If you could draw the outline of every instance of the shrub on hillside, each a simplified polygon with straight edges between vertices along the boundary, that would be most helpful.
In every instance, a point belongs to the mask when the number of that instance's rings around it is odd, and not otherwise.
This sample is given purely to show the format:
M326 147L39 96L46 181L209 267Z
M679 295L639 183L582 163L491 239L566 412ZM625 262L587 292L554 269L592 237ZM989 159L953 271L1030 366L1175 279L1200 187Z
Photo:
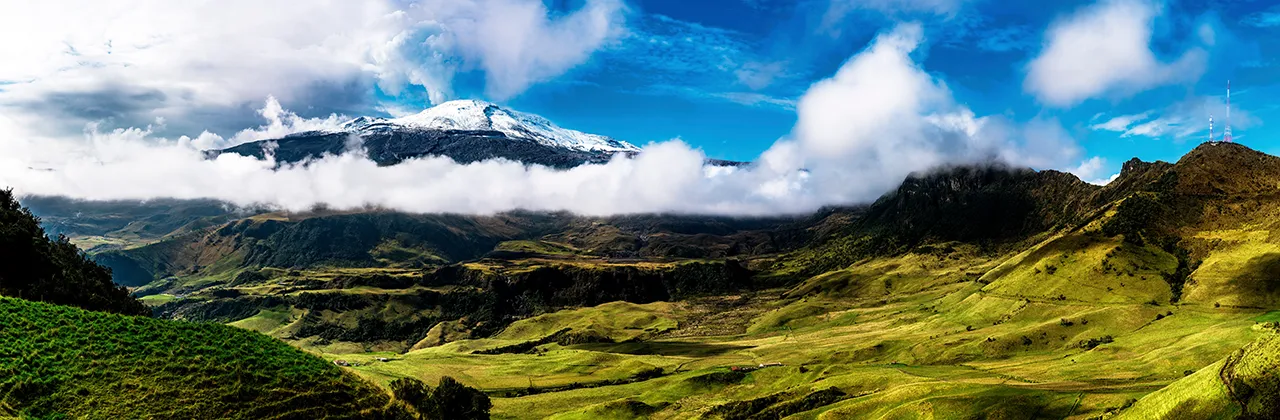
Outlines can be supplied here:
M1103 344L1108 344L1114 342L1114 338L1109 335L1099 338L1092 338L1085 340L1081 340L1079 343L1079 347L1086 350L1090 350Z
M397 379L389 384L395 398L414 408L422 419L437 420L473 420L488 419L492 404L487 395L480 391L462 384L447 376L441 379L437 387L432 388L418 380L410 378Z
M1102 227L1102 233L1107 236L1124 235L1125 240L1140 245L1144 244L1144 236L1159 235L1156 225L1168 211L1168 207L1151 194L1137 194L1126 199L1118 206L1115 216L1108 220Z
M246 270L236 275L233 280L229 285L231 286L235 286L259 283L269 280L267 276L260 271L256 270Z

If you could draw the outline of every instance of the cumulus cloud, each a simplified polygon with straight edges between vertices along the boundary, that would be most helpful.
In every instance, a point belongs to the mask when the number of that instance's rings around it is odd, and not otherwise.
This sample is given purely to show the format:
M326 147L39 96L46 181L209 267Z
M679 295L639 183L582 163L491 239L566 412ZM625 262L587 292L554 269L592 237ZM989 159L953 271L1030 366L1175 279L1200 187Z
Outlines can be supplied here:
M1101 178L1089 181L1089 183L1101 186L1105 186L1116 180L1121 174L1117 172L1105 178Z
M467 18L449 20L446 24L453 32L456 43L464 58L473 60L486 70L487 90L491 98L502 100L521 92L532 84L561 74L570 68L586 61L591 53L601 47L607 41L618 37L624 32L618 23L623 20L625 6L621 0L589 0L583 8L558 19L550 19L548 10L541 1L515 0L487 0L469 5L475 8L459 15Z
M830 78L813 85L797 104L797 124L792 134L780 140L749 166L736 168L705 167L705 154L679 140L650 144L636 157L618 156L608 162L560 170L500 160L463 164L441 157L411 159L395 166L378 167L352 143L353 151L300 164L279 165L270 157L263 159L227 154L206 160L199 144L220 139L159 136L162 121L141 128L109 129L90 124L80 138L53 137L21 122L0 118L0 185L12 185L19 193L59 195L90 199L213 198L241 205L259 205L300 211L319 206L344 209L372 206L415 212L492 213L517 209L563 210L592 215L659 212L752 215L808 212L825 205L866 202L897 186L907 174L941 165L1001 159L1017 165L1072 169L1086 177L1103 165L1095 158L1080 163L1080 149L1056 120L1039 120L1020 125L998 117L981 117L954 101L945 84L921 68L911 55L925 40L919 24L903 24L878 36L868 47L854 55ZM232 136L230 142L335 126L343 117L300 118L269 98L256 116L266 124Z
M1104 158L1095 156L1080 163L1080 165L1068 171L1086 182L1098 185L1107 185L1118 177L1120 173L1116 173L1108 177L1099 177L1104 173L1106 162Z
M1039 121L1018 125L998 117L979 117L966 107L956 104L945 84L928 73L910 57L923 41L923 30L919 24L903 24L878 36L869 47L846 62L833 77L815 84L798 102L794 144L789 141L775 146L777 156L801 160L811 171L814 188L822 190L821 195L842 202L866 201L895 186L908 174L946 164L962 164L998 159L1014 164L1045 168L1065 168L1077 163L1081 151L1057 121ZM767 161L776 157L767 153L763 158Z
M622 29L624 5L618 0L588 0L582 8L564 13L548 11L541 0L419 0L413 3L393 0L346 1L322 0L301 5L285 0L236 0L190 3L142 0L130 3L57 0L36 3L0 0L0 27L13 34L21 34L21 41L0 43L0 107L7 112L22 112L76 132L87 122L100 121L116 127L143 126L163 116L170 131L185 134L207 129L226 134L255 123L254 104L271 95L286 104L305 105L306 115L366 112L377 109L372 93L375 84L393 95L408 92L408 86L423 90L435 103L453 96L453 80L457 72L475 70L485 73L486 88L497 100L516 95L535 83L552 78L579 64Z
M326 118L303 118L292 112L284 109L276 98L268 97L263 107L258 112L268 123L257 128L246 129L236 133L230 140L229 146L259 140L280 138L295 133L313 131L329 131L341 129L341 125L352 118L332 113Z
M1057 106L1071 106L1090 98L1108 95L1127 95L1165 84L1197 80L1204 71L1208 53L1201 47L1190 48L1172 62L1161 62L1151 48L1152 26L1161 9L1150 0L1103 0L1054 23L1046 33L1044 49L1030 62L1024 88L1046 104Z

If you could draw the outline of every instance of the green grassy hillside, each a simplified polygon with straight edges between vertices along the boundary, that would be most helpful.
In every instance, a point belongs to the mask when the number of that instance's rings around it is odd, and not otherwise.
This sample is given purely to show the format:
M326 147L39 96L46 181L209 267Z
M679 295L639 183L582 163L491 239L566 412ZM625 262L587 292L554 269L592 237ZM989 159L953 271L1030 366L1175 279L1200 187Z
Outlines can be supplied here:
M100 313L9 298L0 298L0 404L26 416L45 418L64 416L76 418L366 418L385 414L390 398L380 389L343 372L333 364L262 335L245 330L214 324L177 322Z
M324 357L363 362L354 371L382 384L403 377L434 378L453 376L494 396L494 418L740 418L779 412L806 418L966 418L992 412L1008 418L1091 418L1130 409L1131 403L1225 357L1256 338L1272 335L1250 312L1223 308L1154 306L1138 303L1095 303L1051 300L1030 302L986 294L971 283L933 285L917 293L903 292L883 303L814 298L780 298L774 293L738 297L727 305L703 299L676 304L637 305L618 303L554 313L515 323L505 332L488 339L467 339L404 353L336 353ZM624 340L575 342L559 340L565 331L598 329ZM740 374L728 370L732 366L756 366L762 363L783 364ZM704 330L707 323L735 328Z
M1231 418L1266 419L1280 418L1280 337L1268 337L1250 344L1224 359L1141 399L1130 409L1122 413L1121 419L1227 419Z

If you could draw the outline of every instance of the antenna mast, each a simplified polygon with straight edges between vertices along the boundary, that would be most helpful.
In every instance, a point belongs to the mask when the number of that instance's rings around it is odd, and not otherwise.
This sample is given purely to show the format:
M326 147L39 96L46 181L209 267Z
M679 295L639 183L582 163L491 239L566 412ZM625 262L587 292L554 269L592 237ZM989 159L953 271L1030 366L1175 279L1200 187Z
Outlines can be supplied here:
M1228 81L1227 88L1227 94L1226 99L1227 111L1226 109L1227 120L1226 127L1224 133L1224 141L1230 143L1228 142L1232 142L1232 135L1231 126L1230 111L1231 107L1230 100L1230 81Z

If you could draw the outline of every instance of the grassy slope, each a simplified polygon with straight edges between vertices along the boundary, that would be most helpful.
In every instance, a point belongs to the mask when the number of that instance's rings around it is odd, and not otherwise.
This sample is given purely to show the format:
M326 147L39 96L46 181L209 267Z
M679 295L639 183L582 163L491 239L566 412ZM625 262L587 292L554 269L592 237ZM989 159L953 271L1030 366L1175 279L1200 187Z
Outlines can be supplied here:
M501 251L521 252L546 255L574 255L583 253L582 251L567 244L541 240L517 240L515 241L506 241L499 244L494 250Z
M58 413L74 417L113 418L142 418L150 416L173 418L357 418L382 408L389 400L384 393L327 362L265 336L245 330L213 324L179 322L114 315L0 297L0 402L39 417Z
M1155 306L1138 303L1088 303L1056 300L1034 301L983 294L979 282L942 284L914 294L897 295L884 304L853 304L843 299L808 298L775 300L758 308L744 334L650 339L642 342L618 344L543 345L541 354L472 355L471 351L513 344L548 331L579 326L579 319L642 318L652 315L652 307L616 303L542 316L529 325L515 324L506 338L462 341L400 355L375 353L330 355L326 357L369 362L353 369L381 383L403 376L432 379L450 374L471 385L495 391L625 379L646 369L662 368L667 376L628 384L555 391L514 398L495 398L495 418L685 418L703 414L713 406L783 393L791 400L833 386L854 397L802 413L799 418L912 418L922 412L940 418L954 418L986 413L1022 414L1035 411L1056 418L1086 418L1106 412L1182 378L1183 372L1209 365L1265 332L1254 327L1256 312L1191 305ZM709 384L695 378L724 371L726 366L784 362L785 366L754 371L740 381ZM1114 342L1091 349L1080 348L1079 341L1112 334ZM692 309L668 314L677 324L687 326ZM1156 321L1155 315L1175 311L1175 315ZM389 363L372 362L377 357L391 357ZM760 325L785 325L791 328L764 328Z
M1228 395L1227 389L1218 376L1223 366L1223 361L1208 366L1187 377L1142 398L1132 407L1123 411L1117 419L1175 419L1198 420L1225 419L1235 418L1240 412L1239 406L1233 403Z
M983 290L989 293L1022 297L1059 299L1103 303L1141 303L1152 301L1167 303L1171 298L1170 288L1163 277L1176 270L1177 262L1175 257L1150 244L1140 246L1115 238L1072 233L1051 239L1016 256L985 275L982 279L992 283Z
M791 289L761 293L771 297L732 320L738 332L710 334L692 333L700 309L690 303L637 305L620 303L563 311L523 320L491 339L465 340L403 354L346 352L329 347L327 358L362 362L354 371L381 384L400 377L433 379L448 375L495 393L495 418L684 418L706 414L713 406L777 396L776 410L830 386L853 397L794 414L801 418L870 418L963 417L987 413L1011 416L1033 412L1056 418L1087 418L1111 412L1218 360L1264 333L1255 323L1271 320L1265 311L1195 302L1170 305L1170 287L1162 278L1176 266L1175 258L1159 248L1091 234L1084 229L1051 237L1018 254L989 255L963 245L932 247L921 252L868 260L811 279ZM564 328L594 330L619 341L638 336L641 341L615 344L542 345L536 354L473 355L472 351L506 346L545 337ZM724 372L726 366L784 362L785 366L753 372L739 381L708 383L702 377ZM593 387L602 381L623 381L649 369L662 368L664 377L631 383ZM506 392L531 387L563 387L577 383L582 389L557 389L521 397L504 397ZM283 324L273 313L246 323ZM1080 343L1108 336L1114 341L1083 349Z
M624 341L636 338L648 333L656 333L677 328L677 322L674 318L682 314L681 305L663 302L644 304L637 304L625 302L613 302L594 307L562 311L538 316L518 321L509 326L493 338L512 340L534 340L551 335L564 328L570 328L577 332L590 331L617 341Z
M1271 233L1280 226L1264 229L1248 225L1243 229L1228 229L1198 232L1194 239L1207 245L1212 245L1199 268L1192 274L1186 295L1187 301L1209 304L1218 303L1222 305L1264 307L1273 302L1280 300L1280 286L1273 281L1274 274L1280 266L1280 239ZM1258 214L1259 220L1273 220L1274 215Z
M1248 418L1276 418L1280 413L1280 375L1277 371L1280 366L1280 337L1270 336L1252 343L1222 360L1143 398L1123 414L1122 419L1211 419L1234 418L1241 414Z

